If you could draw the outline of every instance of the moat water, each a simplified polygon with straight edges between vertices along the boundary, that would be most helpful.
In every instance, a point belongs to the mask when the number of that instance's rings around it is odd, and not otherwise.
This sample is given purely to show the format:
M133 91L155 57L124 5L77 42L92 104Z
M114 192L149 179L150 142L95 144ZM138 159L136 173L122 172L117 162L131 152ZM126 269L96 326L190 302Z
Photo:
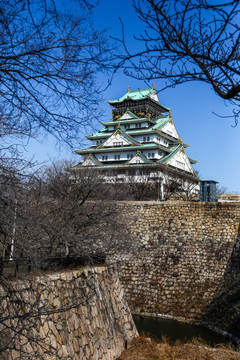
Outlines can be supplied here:
M229 339L205 327L181 322L174 320L156 318L146 317L142 317L134 314L133 318L139 333L144 333L157 340L161 340L163 336L167 338L170 342L174 342L178 340L182 342L189 342L195 338L201 338L205 343L209 345L214 346L218 344L226 344L230 342Z

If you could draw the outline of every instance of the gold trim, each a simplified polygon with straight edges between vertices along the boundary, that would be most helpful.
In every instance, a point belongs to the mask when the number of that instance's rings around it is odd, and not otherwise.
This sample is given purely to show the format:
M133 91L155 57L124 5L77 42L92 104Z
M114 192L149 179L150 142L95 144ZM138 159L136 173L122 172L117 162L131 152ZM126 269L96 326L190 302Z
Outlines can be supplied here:
M183 142L181 138L179 136L178 141L179 141L182 146L183 144Z

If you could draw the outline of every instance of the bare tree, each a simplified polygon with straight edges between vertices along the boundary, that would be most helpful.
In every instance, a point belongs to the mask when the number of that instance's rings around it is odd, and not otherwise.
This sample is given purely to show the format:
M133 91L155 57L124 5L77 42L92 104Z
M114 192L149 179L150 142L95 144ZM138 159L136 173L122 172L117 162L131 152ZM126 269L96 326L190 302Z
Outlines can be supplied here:
M35 135L39 129L49 132L59 139L70 143L84 126L91 124L93 113L97 114L99 95L96 79L97 71L103 70L107 63L110 50L104 32L95 31L92 22L92 17L94 5L91 1L79 0L62 1L48 0L2 0L0 6L0 136L7 135L16 136Z
M69 163L59 162L43 169L39 173L27 174L23 179L15 172L6 174L0 178L5 182L6 191L5 195L6 203L0 201L0 205L5 207L6 211L0 221L0 246L6 260L6 266L0 279L0 299L3 307L0 316L0 358L8 358L8 351L15 350L19 351L19 341L28 342L36 355L21 353L21 360L30 358L43 359L45 355L50 355L57 359L62 357L57 354L55 344L50 344L47 335L43 339L37 329L42 316L52 316L57 314L64 325L64 313L68 310L85 304L96 294L94 282L92 287L88 293L84 290L84 276L78 284L75 279L67 284L75 292L75 296L66 299L63 305L56 307L37 290L38 280L35 289L29 289L29 281L24 277L31 271L33 275L68 267L74 268L80 265L89 264L104 263L107 255L128 251L134 246L127 229L122 226L124 222L124 215L114 202L107 201L105 187L100 176L90 168L79 174L72 173L71 179L65 169L70 167ZM21 278L22 286L14 287L11 282L11 277L15 275L9 266L16 264L16 275ZM28 298L29 290L31 290L33 298ZM13 236L14 229L14 242L12 242ZM10 253L12 253L9 263Z
M74 173L70 179L69 174L63 169L69 165L61 162L43 170L40 174L30 175L11 189L14 194L14 198L8 207L9 214L0 223L6 232L2 246L8 260L12 241L12 233L14 227L14 241L13 258L20 263L22 258L31 259L31 263L37 268L43 264L45 259L46 267L54 269L54 259L63 259L63 266L66 260L78 258L88 262L99 261L104 261L107 254L113 250L121 249L130 246L129 236L121 226L124 215L120 213L115 203L107 200L106 188L97 172L86 168L83 174L74 179ZM4 220L7 223L1 224ZM121 238L118 236L121 231Z
M173 177L165 173L164 178L164 199L165 201L170 200L179 200L188 201L199 200L199 194L198 194L196 189L197 185L196 182L190 181L188 179L179 177Z
M145 32L135 37L139 42L139 51L135 53L129 52L123 36L123 42L126 54L122 56L122 64L127 74L135 78L144 80L157 79L166 80L163 88L172 87L188 81L201 81L211 85L216 94L222 98L238 106L234 111L235 121L237 125L239 113L240 87L239 81L240 33L239 19L240 5L240 0L230 1L192 0L133 0L133 5L140 19L145 24Z

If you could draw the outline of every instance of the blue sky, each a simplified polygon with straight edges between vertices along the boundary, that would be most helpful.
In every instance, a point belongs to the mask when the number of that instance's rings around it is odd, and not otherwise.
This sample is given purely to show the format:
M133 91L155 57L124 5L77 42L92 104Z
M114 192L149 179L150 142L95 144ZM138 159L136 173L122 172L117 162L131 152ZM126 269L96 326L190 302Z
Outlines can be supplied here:
M191 146L187 151L188 155L200 162L194 167L199 171L201 178L217 180L221 186L226 186L229 192L240 192L240 173L239 158L240 152L239 148L240 130L240 125L233 127L234 121L231 119L226 119L220 118L213 114L213 111L221 115L231 115L231 106L224 103L213 91L210 86L199 82L193 82L181 85L173 89L168 89L158 93L159 99L162 104L171 108L174 122L181 138ZM99 5L95 12L94 22L96 27L105 28L115 37L120 37L121 33L121 26L118 18L121 17L125 27L126 38L129 48L136 48L137 44L133 38L133 34L137 34L140 30L142 26L131 6L131 0L114 1L106 0L100 0ZM50 158L58 160L62 159L71 158L79 162L79 156L74 155L73 150L60 147L50 136L41 143L30 141L26 148L28 157L35 155L35 159L41 162ZM114 78L111 84L103 93L103 101L102 106L105 111L105 120L111 118L111 109L106 100L118 98L126 92L128 85L132 89L142 88L147 87L145 83L128 77L119 71ZM101 76L99 80L103 85L107 83L108 79ZM161 81L155 81L157 90L161 89ZM82 139L80 138L75 141L82 147ZM102 126L96 123L94 127L98 128Z

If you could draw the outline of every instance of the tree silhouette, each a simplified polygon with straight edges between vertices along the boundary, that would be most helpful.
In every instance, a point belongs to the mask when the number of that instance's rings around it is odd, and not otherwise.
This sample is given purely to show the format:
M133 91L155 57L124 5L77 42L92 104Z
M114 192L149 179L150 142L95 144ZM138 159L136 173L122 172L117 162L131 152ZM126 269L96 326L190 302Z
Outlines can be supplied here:
M237 125L239 115L240 87L239 80L240 72L239 68L240 48L240 28L239 23L240 1L183 0L179 1L160 0L133 0L133 5L140 19L145 24L145 32L135 37L139 42L139 50L135 53L129 52L123 36L122 41L125 49L121 65L125 69L125 73L135 78L143 80L161 79L165 81L163 89L190 81L201 81L210 85L217 95L233 104L237 105L233 114Z

